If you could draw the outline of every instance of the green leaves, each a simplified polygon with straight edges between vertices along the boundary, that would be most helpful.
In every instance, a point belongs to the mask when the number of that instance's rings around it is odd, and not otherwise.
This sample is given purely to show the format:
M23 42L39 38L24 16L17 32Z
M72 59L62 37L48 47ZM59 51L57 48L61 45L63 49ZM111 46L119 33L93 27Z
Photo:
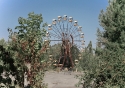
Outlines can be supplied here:
M1 73L6 72L5 78L6 77L5 79L3 76L0 76L0 83L2 83L6 85L6 86L10 88L11 86L11 82L12 82L10 77L9 76L9 75L14 73L16 71L16 67L13 65L14 61L14 60L11 55L10 50L6 49L8 48L5 49L3 45L1 46L0 47L0 63L1 61L0 66L0 74L3 74ZM14 74L13 76L15 76Z
M125 23L123 19L125 18L125 11L124 10L125 6L123 4L124 0L121 0L122 3L118 3L118 1L116 0L117 1L112 1L108 7L107 8L106 12L102 12L99 17L100 20L100 24L104 29L105 30L107 31L103 34L106 36L103 36L109 40L109 41L121 43L119 41L121 40L119 39L121 35L120 35L122 31L125 31L123 28L124 26L122 25L125 25ZM121 8L122 6L122 10Z
M83 55L83 62L81 62L85 65L82 65L83 69L88 71L81 78L84 80L84 85L82 85L86 88L92 84L90 82L93 80L91 79L95 79L94 83L93 88L124 88L125 81L124 77L125 65L125 28L125 4L125 0L111 0L111 1L105 12L102 10L99 16L100 24L103 28L104 30L102 33L98 28L97 33L97 46L95 50L95 55L90 54L88 53L88 49L85 49L85 51Z
M30 81L32 86L37 87L39 85L41 85L41 80L43 79L39 79L37 78L41 78L40 75L37 76L39 77L33 78L38 74L39 74L39 69L41 65L39 64L41 64L40 60L43 61L45 60L44 57L40 57L42 56L39 51L40 51L42 47L43 41L42 42L43 37L45 37L46 30L44 28L40 28L41 23L43 20L41 13L40 15L38 14L34 14L34 12L28 14L28 18L26 19L21 17L20 16L18 20L19 22L19 26L16 26L15 30L16 28L18 31L17 39L18 41L17 45L18 47L17 51L20 56L21 57L15 57L18 58L23 63L30 63L31 65L30 73L35 75L29 76L28 76L30 80L28 81ZM24 72L25 70L24 66L17 67L18 71ZM43 27L47 26L45 25L47 24L43 24ZM20 79L19 79L20 81L22 80ZM43 68L42 70L44 70ZM32 82L33 80L33 84ZM40 88L39 86L38 88Z
M43 80L43 76L44 70L46 66L44 65L42 65L46 62L46 58L45 58L41 52L42 52L42 48L44 52L43 38L46 36L46 31L44 27L46 27L47 23L43 24L42 28L39 28L42 26L40 26L43 21L42 14L34 14L33 12L28 14L28 18L19 17L18 21L19 23L19 25L15 27L17 33L11 30L13 29L8 29L10 35L9 36L9 41L7 44L4 40L0 40L0 75L4 71L6 72L6 76L4 76L8 78L4 79L1 75L0 78L0 83L4 83L8 88L15 88L15 87L11 85L11 80L9 77L10 74L14 76L16 80L14 82L15 86L17 84L22 88L23 88L24 82L24 72L31 72L29 73L34 75L28 75L29 80L32 87L41 88L41 81ZM26 63L30 63L32 68L30 70L26 67ZM41 63L41 61L45 61L45 62ZM32 83L32 79L34 83L33 85ZM43 84L42 88L45 87ZM38 71L42 71L42 73L40 72Z

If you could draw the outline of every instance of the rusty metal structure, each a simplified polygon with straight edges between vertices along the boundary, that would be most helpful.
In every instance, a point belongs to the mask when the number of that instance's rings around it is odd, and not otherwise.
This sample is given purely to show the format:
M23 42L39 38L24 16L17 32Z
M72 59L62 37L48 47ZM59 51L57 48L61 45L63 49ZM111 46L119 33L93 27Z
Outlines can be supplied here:
M74 65L74 62L72 58L71 49L74 45L78 47L79 50L84 48L84 33L82 33L82 27L78 25L78 22L73 20L73 17L67 17L67 15L63 15L65 16L58 16L58 19L57 20L55 19L52 20L52 24L49 24L48 27L48 31L46 35L49 39L49 40L57 43L61 43L61 49L60 53L61 51L60 57L57 62L57 66L61 66L62 68L66 66L68 67L72 67L73 69Z

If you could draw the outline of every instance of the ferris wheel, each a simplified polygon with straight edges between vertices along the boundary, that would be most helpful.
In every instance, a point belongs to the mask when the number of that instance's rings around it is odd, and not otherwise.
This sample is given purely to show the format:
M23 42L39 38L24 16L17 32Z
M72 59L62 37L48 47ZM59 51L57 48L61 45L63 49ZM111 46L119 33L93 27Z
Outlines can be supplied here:
M58 62L59 65L60 63L62 67L63 67L65 63L69 64L71 68L72 67L75 65L73 65L73 61L71 52L71 48L74 46L76 46L80 51L83 50L84 46L84 33L82 31L82 26L79 26L77 21L72 19L74 18L72 17L67 17L67 15L63 15L65 16L58 16L58 18L57 19L53 19L52 22L53 23L48 25L48 30L46 34L47 38L49 38L49 39L51 43L51 44L60 43L61 45L60 49L61 48L60 52L61 50L60 58ZM67 62L68 60L69 62L69 63Z

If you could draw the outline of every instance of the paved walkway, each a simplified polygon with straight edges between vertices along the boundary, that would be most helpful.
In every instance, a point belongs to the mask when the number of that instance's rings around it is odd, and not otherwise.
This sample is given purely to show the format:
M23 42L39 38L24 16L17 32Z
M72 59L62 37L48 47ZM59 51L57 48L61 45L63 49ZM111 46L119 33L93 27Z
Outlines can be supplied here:
M65 75L64 72L58 72L60 73L53 71L49 71L51 72L46 72L45 75L44 79L44 83L48 83L48 88L78 88L74 86L76 85L74 84L78 83L78 79L77 79L73 77L77 74L81 74L79 73L73 72L72 71L71 76L69 72L65 72ZM78 87L81 88L83 87Z

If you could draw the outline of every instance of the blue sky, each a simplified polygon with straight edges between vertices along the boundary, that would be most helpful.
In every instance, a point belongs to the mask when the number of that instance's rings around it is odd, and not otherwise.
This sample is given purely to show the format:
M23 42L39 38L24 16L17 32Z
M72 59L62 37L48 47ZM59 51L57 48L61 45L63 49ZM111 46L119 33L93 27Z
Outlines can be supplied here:
M52 19L57 18L57 16L61 15L62 16L64 15L71 16L76 20L78 21L78 24L82 26L82 31L84 32L85 36L84 40L86 41L85 44L87 46L90 40L91 41L92 41L94 48L96 45L96 32L97 28L103 29L99 26L99 22L98 17L102 9L105 10L108 5L108 0L0 0L0 39L3 38L8 39L8 33L7 29L8 27L14 29L18 24L18 18L21 17L27 18L29 12L33 12L37 14L42 14L44 22L51 23L52 23Z

